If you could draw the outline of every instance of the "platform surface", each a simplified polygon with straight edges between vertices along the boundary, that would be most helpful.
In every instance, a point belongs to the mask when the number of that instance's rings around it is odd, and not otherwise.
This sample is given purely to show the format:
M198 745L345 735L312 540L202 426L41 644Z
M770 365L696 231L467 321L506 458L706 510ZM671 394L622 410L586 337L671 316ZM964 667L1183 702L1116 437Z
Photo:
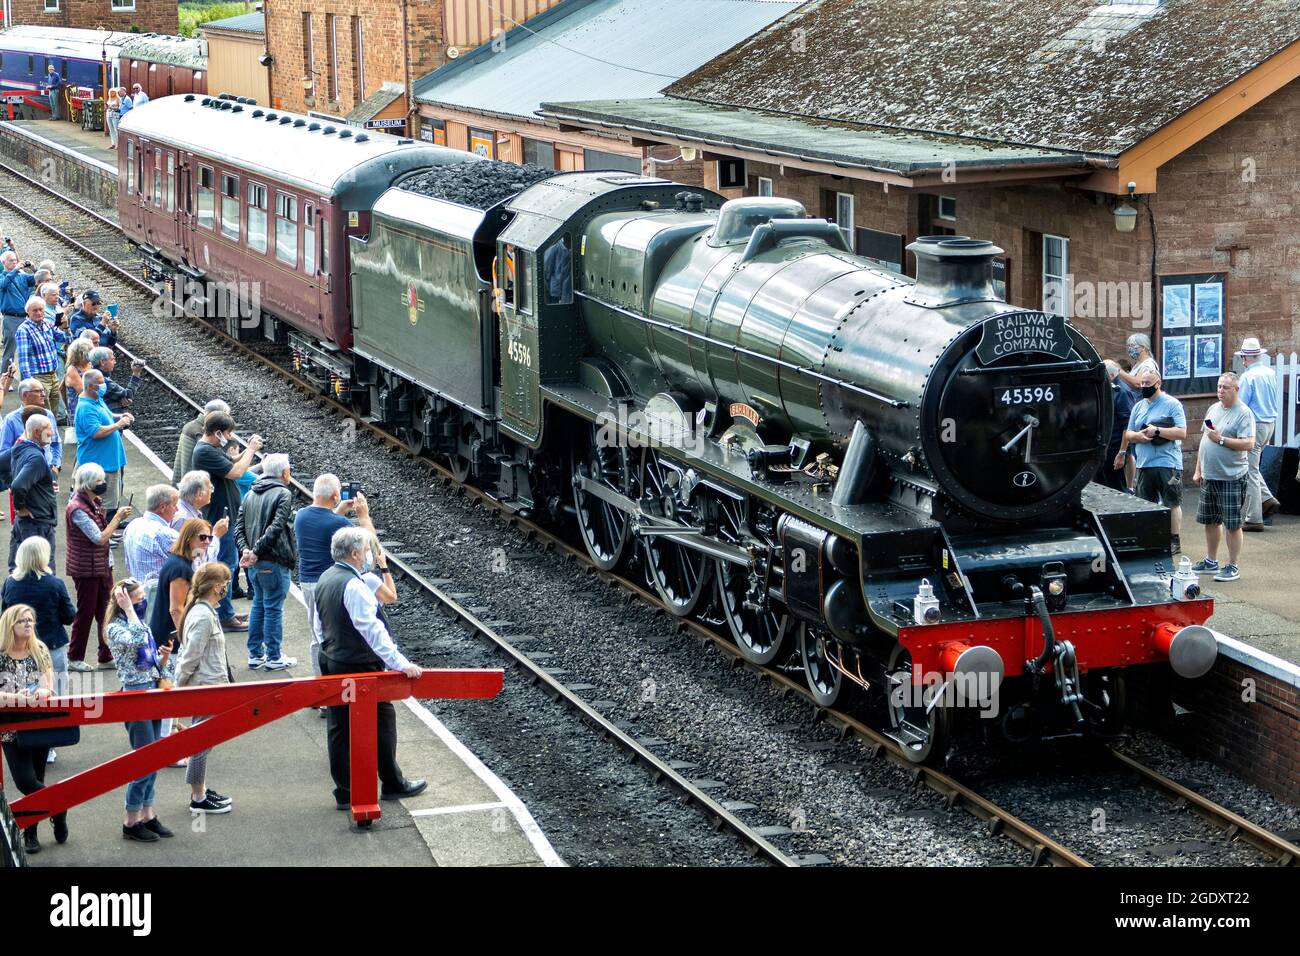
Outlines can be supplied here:
M124 788L119 788L69 811L70 841L56 846L49 823L40 824L41 852L30 859L34 866L264 865L285 866L352 866L557 865L561 862L520 800L424 707L410 700L397 703L399 763L408 777L425 777L430 785L428 791L410 800L382 803L383 816L368 833L350 830L348 814L335 810L326 754L325 721L313 710L300 711L217 747L209 756L207 785L234 799L231 814L191 819L184 769L169 768L158 771L156 813L177 836L151 844L130 843L121 838ZM245 632L227 633L227 651L237 681L311 677L305 614L296 585L285 605L284 653L298 658L300 665L278 673L248 670ZM80 745L59 749L57 762L47 768L47 785L127 751L126 729L114 724L84 727ZM126 492L141 508L148 485L169 480L174 447L158 449L166 464L166 477L140 444L127 440ZM106 692L120 690L115 669L72 674L72 693L85 693L90 685ZM60 500L65 504L75 464L75 445L66 444ZM7 554L10 525L7 519L8 495L3 495L6 519L0 526L0 555ZM59 527L56 572L64 569L63 526ZM120 548L113 551L117 578L125 577ZM4 412L13 410L15 397L5 395ZM94 662L94 630L86 657ZM238 601L240 614L247 614L248 601Z
M88 131L68 121L40 120L6 120L3 125L15 128L27 134L55 144L63 149L93 161L114 174L118 166L117 151L109 148L110 141L106 131Z

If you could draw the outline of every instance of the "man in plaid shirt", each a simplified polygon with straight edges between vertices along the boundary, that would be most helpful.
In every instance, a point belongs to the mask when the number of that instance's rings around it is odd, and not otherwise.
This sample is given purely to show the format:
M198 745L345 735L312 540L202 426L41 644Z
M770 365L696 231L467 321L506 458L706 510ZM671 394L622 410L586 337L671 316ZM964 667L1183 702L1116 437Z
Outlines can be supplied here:
M17 361L20 378L31 378L40 381L46 392L47 406L53 414L58 415L60 404L60 390L56 373L58 362L58 346L69 341L67 333L46 320L44 299L34 296L27 300L25 311L28 318L19 326L16 335Z

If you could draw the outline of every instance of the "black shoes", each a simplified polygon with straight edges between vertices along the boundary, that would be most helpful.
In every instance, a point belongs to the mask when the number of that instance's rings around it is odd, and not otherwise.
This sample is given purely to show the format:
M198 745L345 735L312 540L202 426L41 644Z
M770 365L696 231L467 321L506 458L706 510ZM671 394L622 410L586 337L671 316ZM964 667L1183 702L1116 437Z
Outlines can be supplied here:
M229 805L233 802L231 798L220 794L211 788L207 788L205 793L206 798L216 803Z
M403 780L401 788L395 791L385 791L381 793L381 798L385 800L396 800L415 796L426 790L428 785L427 781L423 779Z
M144 822L143 826L149 831L161 838L170 838L174 835L172 831L166 827L156 818Z
M129 826L123 825L122 830L124 839L145 843L149 843L158 842L160 838L159 834L146 827L142 821Z
M24 841L24 848L27 855L33 855L41 852L41 846L38 839L36 826L34 825L24 829L23 833Z
M63 844L67 842L69 835L66 811L52 816L52 822L55 839L58 844Z
M199 814L216 815L230 813L232 808L230 802L222 803L215 800L206 793L204 799L200 801L190 800L190 810L192 814Z

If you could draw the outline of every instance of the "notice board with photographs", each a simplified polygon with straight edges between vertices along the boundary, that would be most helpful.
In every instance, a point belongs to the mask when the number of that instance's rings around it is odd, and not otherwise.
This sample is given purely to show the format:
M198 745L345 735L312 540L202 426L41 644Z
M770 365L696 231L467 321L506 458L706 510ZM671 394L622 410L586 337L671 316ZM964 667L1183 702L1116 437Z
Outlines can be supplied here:
M1160 366L1164 391L1182 396L1211 395L1216 393L1218 377L1231 366L1225 353L1227 339L1226 273L1160 276L1158 294L1159 332L1154 356Z

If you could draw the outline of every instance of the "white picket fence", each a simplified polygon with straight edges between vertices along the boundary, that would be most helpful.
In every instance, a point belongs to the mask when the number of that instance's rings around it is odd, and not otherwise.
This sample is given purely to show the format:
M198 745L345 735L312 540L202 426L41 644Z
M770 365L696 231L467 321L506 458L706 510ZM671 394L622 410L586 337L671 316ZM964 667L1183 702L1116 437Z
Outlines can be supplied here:
M1293 351L1288 358L1280 353L1275 356L1266 354L1262 360L1272 366L1279 379L1280 401L1280 416L1275 428L1271 444L1280 446L1297 444L1298 423L1297 418L1300 413L1300 357Z

